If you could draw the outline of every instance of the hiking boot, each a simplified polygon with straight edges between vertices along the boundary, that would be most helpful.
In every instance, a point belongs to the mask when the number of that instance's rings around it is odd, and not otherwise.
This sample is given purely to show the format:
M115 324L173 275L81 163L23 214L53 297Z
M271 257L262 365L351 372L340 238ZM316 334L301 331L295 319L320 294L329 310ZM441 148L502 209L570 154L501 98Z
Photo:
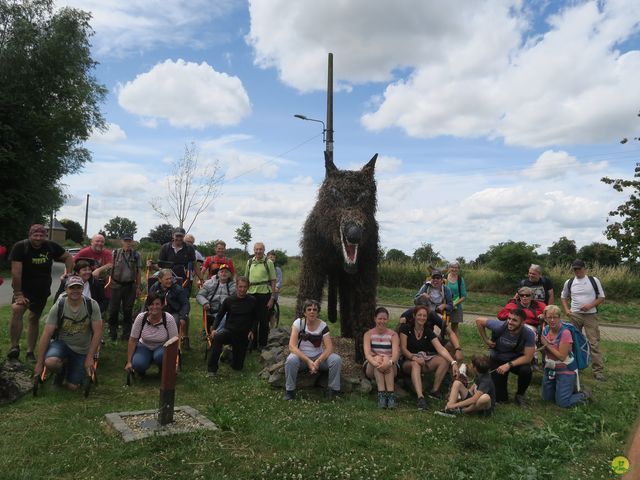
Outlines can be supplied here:
M215 378L217 372L215 371L208 371L207 374L206 374L208 378L213 378L211 379Z
M36 362L36 358L33 352L31 351L30 351L26 353L26 360L30 362Z
M516 394L515 398L515 402L518 406L523 407L528 407L529 404L524 395Z
M285 390L285 393L283 399L286 401L291 401L295 400L296 392L295 390Z
M18 359L20 354L20 347L18 346L13 346L15 347L11 347L7 354L7 359L12 360Z
M444 398L439 390L433 390L429 392L428 396L433 399L437 400L441 400Z
M397 407L397 401L396 397L395 392L388 392L387 397L387 408L390 409L396 409Z
M600 372L596 372L598 373L594 373L594 376L595 380L602 382L606 382L606 378L604 374Z
M425 398L424 397L420 397L417 401L417 406L418 410L425 410L427 407L427 402Z
M378 392L378 407L379 409L383 409L387 408L387 401L388 397L387 396L387 392Z

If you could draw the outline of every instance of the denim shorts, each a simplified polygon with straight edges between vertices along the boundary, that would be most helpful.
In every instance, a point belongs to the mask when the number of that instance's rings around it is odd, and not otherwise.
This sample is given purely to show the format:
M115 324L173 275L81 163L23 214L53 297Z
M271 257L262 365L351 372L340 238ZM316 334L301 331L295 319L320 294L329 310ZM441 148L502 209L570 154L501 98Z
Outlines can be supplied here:
M87 354L78 354L71 350L67 344L59 340L50 341L47 351L45 355L45 359L51 357L56 357L61 359L65 365L66 373L66 379L69 384L80 385L85 375L84 362Z

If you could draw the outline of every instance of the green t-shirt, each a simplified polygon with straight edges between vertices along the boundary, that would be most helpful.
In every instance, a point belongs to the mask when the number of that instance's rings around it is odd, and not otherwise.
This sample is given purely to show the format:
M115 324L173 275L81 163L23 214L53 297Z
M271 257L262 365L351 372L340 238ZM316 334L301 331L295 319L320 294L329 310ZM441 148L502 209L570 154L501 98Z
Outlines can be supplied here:
M89 349L92 337L91 321L102 321L99 304L94 300L89 298L85 300L92 302L92 314L90 319L84 300L82 302L79 309L74 312L70 307L67 300L64 303L63 320L62 325L58 334L58 339L68 345L71 350L78 354L86 354ZM58 302L56 302L50 310L46 323L48 325L57 325L58 319Z
M266 294L271 293L271 281L276 279L275 267L272 261L267 259L265 255L260 263L253 257L246 262L245 275L249 280L250 284L248 291L249 294Z

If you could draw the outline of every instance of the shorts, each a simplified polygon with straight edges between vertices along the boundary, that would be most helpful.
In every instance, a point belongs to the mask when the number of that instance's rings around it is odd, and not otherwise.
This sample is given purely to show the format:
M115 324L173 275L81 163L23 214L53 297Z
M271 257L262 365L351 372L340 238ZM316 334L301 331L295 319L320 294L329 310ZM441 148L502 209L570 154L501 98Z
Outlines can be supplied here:
M39 316L41 315L46 305L50 292L47 292L46 296L41 295L37 295L33 293L29 292L24 292L24 297L28 299L29 303L27 307L28 310ZM12 297L12 303L15 303L15 296Z
M49 345L44 358L55 357L62 359L65 365L66 375L66 379L69 384L80 385L85 375L84 362L87 354L79 354L75 352L65 343L59 340L52 340Z
M451 323L456 324L463 323L463 311L461 308L455 309L455 307L452 313L451 312L450 321Z

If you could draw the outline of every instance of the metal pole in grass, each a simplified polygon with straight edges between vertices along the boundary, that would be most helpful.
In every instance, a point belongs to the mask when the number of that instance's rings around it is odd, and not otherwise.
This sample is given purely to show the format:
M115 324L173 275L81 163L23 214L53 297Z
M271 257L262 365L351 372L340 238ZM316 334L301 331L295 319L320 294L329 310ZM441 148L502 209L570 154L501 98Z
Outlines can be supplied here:
M178 352L179 337L173 337L164 344L165 350L163 356L161 381L160 390L159 412L158 421L162 427L173 422L175 398L176 368L176 360Z

